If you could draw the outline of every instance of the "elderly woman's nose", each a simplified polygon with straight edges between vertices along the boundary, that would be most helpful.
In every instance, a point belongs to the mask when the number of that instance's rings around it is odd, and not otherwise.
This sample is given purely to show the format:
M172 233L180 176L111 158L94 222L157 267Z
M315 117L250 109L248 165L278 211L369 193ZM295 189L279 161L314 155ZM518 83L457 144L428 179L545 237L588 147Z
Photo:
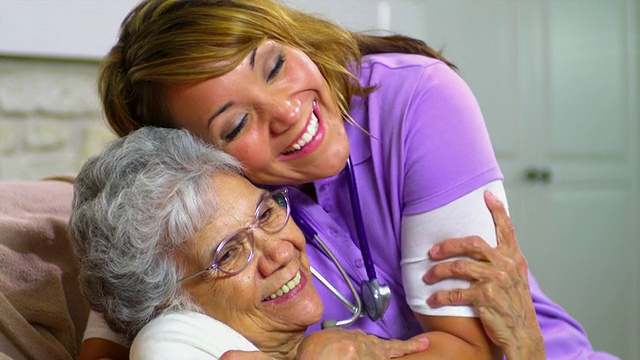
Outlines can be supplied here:
M302 104L300 100L296 98L275 98L270 103L268 110L270 123L270 130L274 133L279 134L287 130L299 121L303 121L302 117Z
M291 242L283 239L277 234L269 237L270 238L263 237L260 239L256 239L256 246L258 254L258 267L260 272L265 276L269 275L280 268L285 266L295 259L296 250Z

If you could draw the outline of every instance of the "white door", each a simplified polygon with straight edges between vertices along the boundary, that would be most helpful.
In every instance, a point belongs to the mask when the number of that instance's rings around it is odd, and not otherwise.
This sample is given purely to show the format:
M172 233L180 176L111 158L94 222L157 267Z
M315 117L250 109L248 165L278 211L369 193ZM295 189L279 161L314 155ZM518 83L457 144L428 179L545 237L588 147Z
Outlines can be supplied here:
M637 152L639 115L637 111L637 62L631 55L638 48L635 26L636 19L631 16L631 1L563 0L543 2L533 20L540 23L541 39L536 46L521 50L522 61L539 70L529 74L532 94L537 99L522 116L525 134L522 140L531 168L528 183L514 184L521 197L523 207L518 214L523 223L523 248L544 290L582 323L596 348L606 350L625 359L640 359L638 348L638 231L638 201Z
M514 221L520 244L534 274L547 295L562 306L584 326L594 347L628 359L640 359L639 332L639 249L638 140L640 128L640 115L638 111L638 69L637 0L565 0L529 1L495 0L449 0L425 2L426 19L417 26L424 32L420 37L431 42L457 63L463 76L474 90L482 108L504 173ZM406 7L415 7L419 2L411 1ZM403 15L399 8L396 13L399 20Z

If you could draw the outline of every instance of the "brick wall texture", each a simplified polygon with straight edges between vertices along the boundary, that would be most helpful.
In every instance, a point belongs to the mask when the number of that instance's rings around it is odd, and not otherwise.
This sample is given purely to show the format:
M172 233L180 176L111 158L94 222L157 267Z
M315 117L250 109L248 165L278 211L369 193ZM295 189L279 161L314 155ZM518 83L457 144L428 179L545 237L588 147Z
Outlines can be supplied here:
M116 138L104 123L97 95L96 82L99 64L95 63L0 58L0 181L11 180L33 180L56 175L76 173L87 158L97 153L110 141Z

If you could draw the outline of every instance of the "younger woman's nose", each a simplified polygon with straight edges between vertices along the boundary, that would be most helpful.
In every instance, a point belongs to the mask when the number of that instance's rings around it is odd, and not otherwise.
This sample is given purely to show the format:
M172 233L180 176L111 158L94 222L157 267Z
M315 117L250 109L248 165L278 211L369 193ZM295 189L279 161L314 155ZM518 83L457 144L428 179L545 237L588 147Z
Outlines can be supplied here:
M270 129L273 133L278 134L283 133L298 122L302 120L301 105L302 105L300 100L295 98L289 98L285 99L273 99L267 111L269 112L268 116L270 123Z
M295 259L296 254L296 250L291 242L286 240L279 234L269 235L259 232L258 234L254 234L255 238L255 248L258 264L258 268L263 276L268 276L277 270L288 265L292 261Z

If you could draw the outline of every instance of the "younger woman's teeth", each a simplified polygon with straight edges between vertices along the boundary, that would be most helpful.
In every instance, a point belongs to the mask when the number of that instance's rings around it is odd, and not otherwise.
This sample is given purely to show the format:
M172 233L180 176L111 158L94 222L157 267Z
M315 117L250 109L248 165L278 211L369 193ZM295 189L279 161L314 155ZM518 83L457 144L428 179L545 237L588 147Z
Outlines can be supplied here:
M298 285L300 284L301 276L300 271L298 271L294 277L294 278L290 280L274 293L272 294L267 298L264 300L272 300L278 297L282 296Z
M301 150L317 133L319 126L319 121L314 112L313 111L311 115L311 119L305 131L305 132L299 140L284 152L284 154L289 154Z

